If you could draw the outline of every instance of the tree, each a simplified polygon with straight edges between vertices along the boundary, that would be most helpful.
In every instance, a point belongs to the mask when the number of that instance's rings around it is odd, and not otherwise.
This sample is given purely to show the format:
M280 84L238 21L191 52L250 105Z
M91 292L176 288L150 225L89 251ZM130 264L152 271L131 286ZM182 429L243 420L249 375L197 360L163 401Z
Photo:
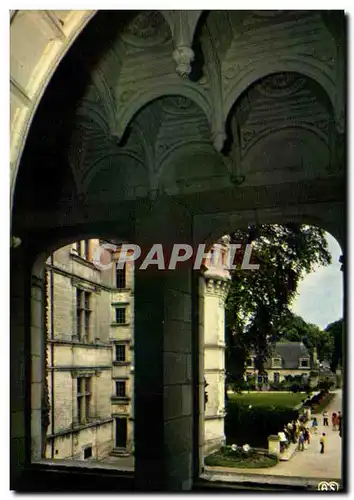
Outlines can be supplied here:
M333 339L333 349L331 359L331 369L334 373L338 366L342 364L343 348L344 327L343 318L339 320L330 324L325 328L325 332L330 335Z
M319 360L322 361L331 359L334 345L333 336L327 330L322 330L316 325L305 322L302 318L289 311L283 315L276 326L277 334L277 340L285 340L293 342L303 342L311 353L315 347L316 348Z
M277 333L276 326L284 315L289 314L289 306L295 297L298 284L305 273L311 272L316 265L327 265L331 262L324 231L316 227L290 223L285 225L271 225L251 226L245 231L240 230L230 235L231 243L252 244L255 256L252 261L261 265L258 270L235 269L232 274L231 286L226 305L227 374L230 381L236 382L242 379L245 367L245 361L251 349L256 351L256 368L262 373L264 369L264 361L269 356L269 345L277 339Z

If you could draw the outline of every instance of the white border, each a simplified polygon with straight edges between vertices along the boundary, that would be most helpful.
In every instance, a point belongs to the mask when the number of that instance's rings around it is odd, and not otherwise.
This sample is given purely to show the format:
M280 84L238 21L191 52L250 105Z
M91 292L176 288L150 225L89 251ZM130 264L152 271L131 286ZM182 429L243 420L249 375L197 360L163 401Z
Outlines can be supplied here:
M13 9L11 2L5 0L1 6L1 14L0 18L1 26L3 58L1 85L3 103L1 115L2 137L5 142L5 156L0 167L1 211L6 221L2 223L3 239L0 247L2 267L1 294L2 343L1 378L3 390L2 395L3 402L9 401L8 387L9 373L9 299L9 227L10 186L9 179L9 139L8 135L9 127L9 112L5 113L4 109L9 110L9 10ZM118 5L120 10L159 9L195 9L202 8L206 10L239 8L244 10L255 9L265 10L274 9L312 9L316 10L325 9L344 9L349 13L351 9L351 2L311 2L307 0L300 0L296 2L282 1L251 1L241 4L237 2L212 2L204 0L203 2L179 1L178 5L164 1L148 2L131 0L122 2L105 1L100 4L100 9L116 9ZM12 494L8 491L9 479L9 416L4 404L1 414L1 462L0 467L2 495L6 497ZM97 7L97 1L86 0L86 2L78 1L61 0L58 9L85 9ZM352 367L354 363L353 341L351 341L351 316L349 316L350 324L347 333L350 342L348 355L349 359L347 381L349 386L352 391L354 384ZM350 234L348 242L350 245L346 261L349 269L347 281L350 285L354 279L352 266L348 265L352 257L352 239L353 233L352 218L349 217L349 226ZM50 2L36 1L21 1L21 7L27 9L51 9ZM353 415L352 401L350 401L350 418L348 414L347 422L352 430ZM354 299L352 293L347 303L348 312L354 309ZM353 464L349 462L347 472L350 487L353 468ZM353 457L354 438L345 443L350 446L350 457ZM353 52L353 42L350 38L350 56ZM352 116L352 100L349 98L350 110L350 119ZM353 201L350 199L350 216L353 212ZM247 495L247 499L251 496L258 499L258 495ZM350 128L350 140L354 131ZM352 76L352 63L350 67L350 76ZM352 175L348 186L352 186ZM65 499L72 495L63 495ZM97 496L90 496L90 498L101 498ZM354 82L351 77L348 82ZM132 496L126 494L126 499Z

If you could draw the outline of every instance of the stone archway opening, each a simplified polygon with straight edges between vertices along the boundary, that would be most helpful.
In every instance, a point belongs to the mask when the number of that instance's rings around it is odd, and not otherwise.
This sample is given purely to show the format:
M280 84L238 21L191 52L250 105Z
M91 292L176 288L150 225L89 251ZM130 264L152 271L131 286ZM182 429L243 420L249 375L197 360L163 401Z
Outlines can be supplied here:
M120 270L117 265L121 247L125 242L118 239L94 239L92 233L89 238L76 238L74 242L68 237L64 246L56 242L48 255L48 249L37 258L32 270L31 297L31 462L36 463L66 464L89 465L134 471L134 423L134 263L129 261Z
M297 343L303 344L305 350L307 349L310 362L308 366L309 373L307 379L301 379L304 385L307 380L311 380L311 387L313 391L318 387L321 388L325 380L331 380L334 384L332 388L333 392L331 397L336 401L329 407L334 411L334 405L338 406L337 410L342 408L341 383L340 366L331 373L329 367L331 358L333 351L332 338L325 340L328 327L333 328L330 324L335 323L343 317L344 310L343 289L344 282L342 278L342 268L341 264L342 260L342 250L338 242L327 232L323 230L323 243L328 246L328 250L332 260L330 266L319 263L313 266L311 271L308 269L304 274L298 285L300 290L300 295L301 301L293 299L290 304L290 315L294 318L293 322L298 321L298 318L310 327L315 329L324 338L318 338L315 351L313 345L313 337L307 338L305 333L289 337L288 332L279 331L275 337L274 332L268 341L272 346L272 342L280 342L283 347L283 342L293 348L293 352L298 348ZM262 383L260 386L256 381L261 377L257 376L258 365L246 365L246 357L243 373L243 384L237 384L236 393L229 372L228 381L230 392L228 400L225 407L231 404L243 405L241 401L235 402L243 397L247 404L256 405L260 404L259 402L251 401L252 393L257 397L267 397L272 398L273 391L273 387L277 386L276 390L279 391L290 391L290 389L278 389L279 382L284 384L288 376L299 380L299 374L289 368L289 363L288 359L282 359L283 366L275 368L270 364L262 376ZM236 242L232 239L233 235L238 234L238 239L243 234L243 240L238 240L245 246L252 234L254 243L258 238L266 237L269 218L265 220L260 213L258 218L252 220L253 224L247 225L243 225L244 231L232 232L232 226L224 215L224 222L219 221L224 230L215 231L212 236L206 238L207 241L215 241L217 236L226 232L231 233L231 241ZM237 443L239 447L246 443L243 439L250 439L245 427L243 433L241 428L235 433L235 428L236 422L232 422L228 421L226 427L221 426L219 430L219 435L220 441L215 447L214 451L220 450L220 443L224 443L229 445ZM291 463L287 469L284 462L280 462L280 465L259 471L266 475L269 474L273 476L272 480L275 485L284 479L282 476L286 475L288 484L297 484L295 476L299 475L291 472ZM221 465L222 458L220 454L220 463L217 463L218 453L212 453L212 449L205 451L204 459L209 455L202 477L216 479L215 474L220 474L221 479L223 467L227 465L223 456L223 465ZM340 439L335 445L336 449L336 461L332 465L332 475L336 477L340 482L342 479L342 469L343 457L341 452ZM303 475L307 475L314 484L316 480L315 475L308 471L305 458L303 464L298 458L292 459L296 463L293 465L301 470ZM283 226L296 227L302 221L289 223L284 217L280 222L279 218L277 224L273 218L271 226L278 227ZM332 315L325 315L330 306L324 304L324 297L332 297L336 304L336 312L332 311ZM221 265L219 274L214 272L213 281L216 286L218 280L222 280L222 275L225 271ZM325 480L328 472L327 467L316 469L317 477L323 477ZM242 258L237 259L238 271L231 271L231 275L236 273L240 276L242 272L241 265ZM310 225L302 225L303 229L307 231L318 230L320 226ZM247 473L247 470L242 471L242 464L235 472L233 481L238 482L237 474ZM225 344L218 346L222 350L230 348L230 342L223 336ZM256 383L254 388L246 387L255 374ZM315 309L314 314L303 305L307 302L311 303L313 308ZM255 243L252 246L255 253L260 252L263 248ZM311 450L306 453L310 454L315 454L316 439L313 439L313 446ZM302 378L304 374L304 369L299 361L298 370ZM267 435L262 444L259 440L258 446L267 448ZM233 411L226 412L226 420L235 416ZM225 369L230 371L230 361L226 356ZM219 472L209 468L208 465L218 466ZM203 326L205 336L208 330L206 321ZM208 387L206 391L214 391L215 387ZM255 284L251 280L248 285L254 288ZM216 371L216 358L214 355L214 371ZM245 396L241 394L236 394L240 391L246 391ZM276 397L282 396L283 392L277 392ZM231 284L227 285L229 290L233 287L231 278ZM219 390L219 394L224 395L224 391ZM257 260L256 255L254 262L265 262ZM318 373L315 378L310 378L314 376L314 372ZM316 368L310 368L313 362ZM290 398L295 395L288 392ZM250 446L256 446L255 440ZM272 245L271 238L268 245ZM205 438L207 441L207 428ZM223 263L221 258L219 264ZM284 374L287 369L286 378ZM252 273L257 273L255 269ZM228 468L228 473L232 470ZM341 337L344 343L344 337ZM207 375L207 369L204 373ZM282 423L286 425L287 421ZM339 436L330 436L334 438ZM229 221L233 220L229 217ZM214 330L218 330L215 326ZM229 467L232 467L231 462ZM316 310L318 311L317 317Z

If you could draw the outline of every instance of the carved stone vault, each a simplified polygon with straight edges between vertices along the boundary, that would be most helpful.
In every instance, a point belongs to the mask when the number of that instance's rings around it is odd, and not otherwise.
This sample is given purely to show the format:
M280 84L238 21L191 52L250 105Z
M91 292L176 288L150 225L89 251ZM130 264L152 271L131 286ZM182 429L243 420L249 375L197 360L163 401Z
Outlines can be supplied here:
M51 139L37 129L30 141L41 150L42 174L48 175L60 157L60 171L71 172L60 196L72 203L104 204L146 199L155 200L160 196L180 196L236 189L241 197L243 192L264 186L342 178L344 165L344 125L343 40L336 19L316 11L155 11L122 13L117 11L97 13L74 45L54 78L38 112L37 117L51 114L53 130ZM59 102L53 110L53 94Z

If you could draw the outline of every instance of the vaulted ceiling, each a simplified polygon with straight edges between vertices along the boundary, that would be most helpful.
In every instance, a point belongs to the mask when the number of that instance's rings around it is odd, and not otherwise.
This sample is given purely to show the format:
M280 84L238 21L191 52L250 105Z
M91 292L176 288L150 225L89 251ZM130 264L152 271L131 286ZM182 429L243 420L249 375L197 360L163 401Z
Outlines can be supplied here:
M336 176L344 167L344 72L344 44L335 18L328 18L316 11L150 11L146 12L98 12L66 57L37 114L38 121L47 118L45 128L51 124L52 130L34 129L31 141L50 152L50 157L37 158L48 169L60 156L61 167L71 171L72 184L63 195L94 201L129 200L147 197L154 198L162 193L174 195L234 187L242 188ZM53 94L58 105L53 106Z

